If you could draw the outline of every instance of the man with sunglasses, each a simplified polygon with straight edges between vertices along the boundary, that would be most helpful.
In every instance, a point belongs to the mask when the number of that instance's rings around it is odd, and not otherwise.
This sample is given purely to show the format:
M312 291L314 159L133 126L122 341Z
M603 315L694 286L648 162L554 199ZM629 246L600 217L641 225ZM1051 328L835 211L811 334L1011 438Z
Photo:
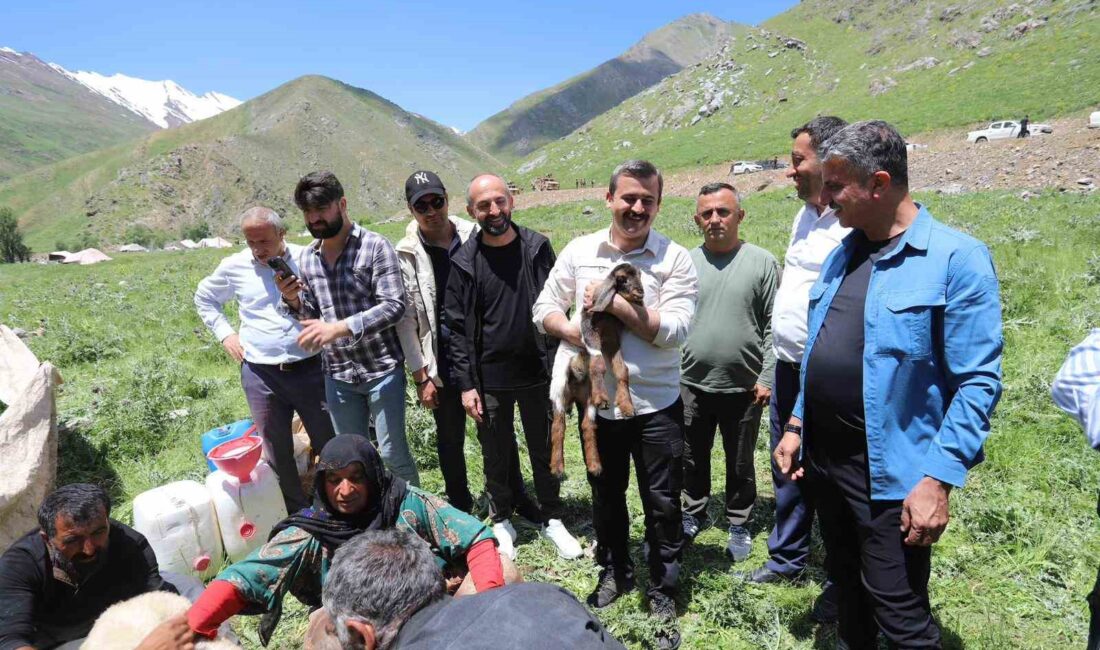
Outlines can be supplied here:
M437 427L437 449L449 503L459 509L471 513L474 502L469 490L464 456L465 412L449 358L451 332L440 313L451 267L451 258L478 228L473 222L449 214L447 192L439 176L430 171L416 171L405 182L405 196L413 221L409 223L404 237L397 243L396 248L406 291L407 311L397 330L406 361L415 381L418 399L423 407L431 410Z

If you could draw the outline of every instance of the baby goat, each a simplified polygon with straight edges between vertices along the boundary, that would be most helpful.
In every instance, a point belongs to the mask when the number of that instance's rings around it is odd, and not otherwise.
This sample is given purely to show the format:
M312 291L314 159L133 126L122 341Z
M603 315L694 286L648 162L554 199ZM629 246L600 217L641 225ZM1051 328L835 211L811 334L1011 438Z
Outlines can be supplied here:
M580 310L574 313L573 320L579 322L584 348L579 348L565 341L560 342L555 359L550 388L554 414L551 432L551 472L560 477L564 472L564 442L567 413L576 404L581 410L580 425L585 462L589 474L600 475L602 468L596 442L596 410L609 408L610 400L604 382L608 358L616 381L615 405L624 417L633 417L634 410L629 391L629 374L621 353L622 322L605 311L617 293L632 304L643 305L644 291L639 271L630 263L621 263L612 269L608 276L597 287L593 296L593 310Z

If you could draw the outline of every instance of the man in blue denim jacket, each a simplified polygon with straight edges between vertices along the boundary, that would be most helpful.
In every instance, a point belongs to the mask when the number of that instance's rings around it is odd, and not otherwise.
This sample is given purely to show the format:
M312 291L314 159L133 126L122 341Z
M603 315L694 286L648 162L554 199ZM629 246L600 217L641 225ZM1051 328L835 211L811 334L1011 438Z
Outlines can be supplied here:
M968 470L982 460L982 444L990 429L990 416L1001 393L1002 332L998 282L987 246L938 222L909 196L906 145L895 129L883 121L850 124L820 146L824 184L821 201L834 207L842 225L855 229L827 259L810 295L809 333L801 376L801 392L774 458L787 475L811 481L833 577L839 586L839 648L874 648L879 630L896 646L904 648L940 648L940 633L931 616L927 587L932 546L949 522L948 497L953 486L962 486Z

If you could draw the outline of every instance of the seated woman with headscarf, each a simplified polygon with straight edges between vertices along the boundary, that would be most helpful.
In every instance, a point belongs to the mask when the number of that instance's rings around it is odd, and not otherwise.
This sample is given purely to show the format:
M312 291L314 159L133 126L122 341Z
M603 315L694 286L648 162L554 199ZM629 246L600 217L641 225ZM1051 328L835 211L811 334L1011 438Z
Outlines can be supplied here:
M281 616L283 597L288 591L309 607L320 607L322 590L334 551L363 530L395 528L412 532L427 542L444 572L469 569L462 592L483 591L505 585L504 569L492 533L482 522L429 493L408 485L385 469L376 448L363 436L344 434L334 437L323 448L317 468L313 506L288 517L276 526L268 543L217 575L187 614L190 627L196 634L212 637L221 623L237 613L261 614L260 641L266 646ZM517 574L509 563L510 583Z

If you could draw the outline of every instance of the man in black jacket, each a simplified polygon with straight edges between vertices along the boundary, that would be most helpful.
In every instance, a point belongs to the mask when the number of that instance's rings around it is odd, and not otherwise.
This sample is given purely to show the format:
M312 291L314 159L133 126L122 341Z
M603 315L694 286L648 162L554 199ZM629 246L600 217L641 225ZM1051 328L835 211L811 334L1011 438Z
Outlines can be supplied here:
M177 591L175 587L162 579L153 550L141 533L109 518L110 502L102 488L88 484L71 484L59 488L45 499L38 513L40 528L20 538L0 558L0 650L39 649L79 646L79 640L86 636L100 614L113 604L150 591Z
M467 192L467 213L478 221L480 232L468 239L454 256L446 293L444 317L452 334L449 354L465 412L477 423L494 531L501 553L514 559L516 532L509 519L513 511L541 526L542 534L554 543L561 557L579 558L582 548L560 521L560 481L550 473L550 424L552 416L548 387L557 341L537 331L532 322L531 307L556 259L548 239L512 222L513 199L503 179L493 175L480 175L471 182ZM514 407L518 403L539 503L535 503L525 492L514 431Z

